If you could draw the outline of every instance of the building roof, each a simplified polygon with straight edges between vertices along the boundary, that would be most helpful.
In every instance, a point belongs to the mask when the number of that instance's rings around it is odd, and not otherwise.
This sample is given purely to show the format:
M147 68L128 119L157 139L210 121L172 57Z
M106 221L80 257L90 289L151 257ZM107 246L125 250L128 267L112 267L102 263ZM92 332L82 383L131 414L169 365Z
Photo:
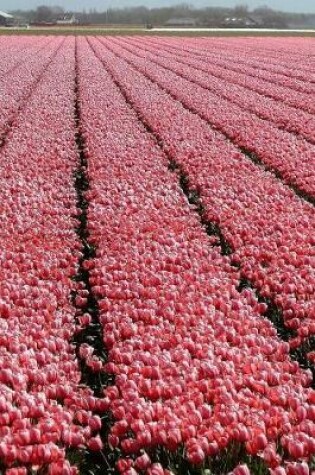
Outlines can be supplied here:
M13 17L13 16L5 12L1 11L0 12L0 17L6 18L8 19L12 19Z
M164 24L169 25L195 25L196 23L196 19L192 18L171 18Z
M63 15L63 16L58 18L57 21L67 21L71 20L76 19L75 15L73 14L65 14L67 15Z

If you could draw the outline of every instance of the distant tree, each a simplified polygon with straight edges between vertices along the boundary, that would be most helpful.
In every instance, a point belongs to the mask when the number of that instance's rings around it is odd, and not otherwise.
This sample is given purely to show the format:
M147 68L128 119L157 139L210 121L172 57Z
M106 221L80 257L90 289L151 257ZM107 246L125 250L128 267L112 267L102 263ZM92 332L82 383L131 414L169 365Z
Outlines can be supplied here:
M35 12L34 19L35 22L40 22L38 23L44 22L48 22L52 20L53 12L51 8L44 5L40 5L42 6L38 6Z
M201 20L201 24L205 26L214 27L220 26L226 17L229 16L233 15L233 14L230 9L225 8L209 7L204 10L200 19Z
M260 26L283 27L287 25L297 25L302 28L315 25L315 15L298 14L275 11L265 6L262 6L252 11L249 10L246 4L239 4L234 9L230 8L217 7L197 8L192 6L187 3L182 3L174 6L158 8L135 7L133 8L111 8L106 11L100 12L94 9L78 12L73 12L82 24L113 24L138 25L142 24L163 25L171 18L183 18L187 17L196 19L197 23L201 25L214 27L221 26L227 17L235 17L239 19L250 17L259 22ZM63 8L57 6L49 7L42 5L35 10L21 11L12 12L15 16L23 18L31 22L52 22L65 14ZM241 2L247 0L236 0ZM67 11L70 15L72 12Z
M233 10L233 14L238 18L243 18L247 16L248 16L249 12L248 6L245 4L237 4Z
M54 6L52 7L51 8L51 12L53 16L57 18L57 17L61 17L65 15L65 11L63 7L58 6Z
M28 21L32 21L34 20L35 12L34 10L26 10L28 11L22 10L14 10L9 12L17 18L22 18Z
M174 15L175 15L179 17L187 17L191 16L191 13L193 9L193 6L187 3L181 3L174 6Z
M90 23L90 20L89 15L86 11L85 9L81 12L83 13L80 13L76 16L78 17L81 24L86 25Z
M287 15L284 13L277 11L275 11L267 6L263 6L257 8L253 11L254 15L258 15L261 19L264 25L264 26L272 28L286 28L287 26Z

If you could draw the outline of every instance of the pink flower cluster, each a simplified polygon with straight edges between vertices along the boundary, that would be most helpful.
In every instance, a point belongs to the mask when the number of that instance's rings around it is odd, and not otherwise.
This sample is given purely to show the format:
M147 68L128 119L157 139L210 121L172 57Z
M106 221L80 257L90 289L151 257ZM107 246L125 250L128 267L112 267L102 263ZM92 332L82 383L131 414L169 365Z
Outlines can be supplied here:
M144 471L152 475L167 474L167 470L153 460L154 447L162 446L172 453L183 447L188 461L197 465L223 451L231 442L244 444L249 454L258 454L276 475L292 472L293 460L298 468L294 473L310 473L306 462L315 454L315 392L308 388L312 377L288 357L289 345L279 340L271 323L261 316L266 306L258 303L252 291L247 289L240 293L236 289L240 275L227 258L220 255L215 238L208 237L181 192L177 175L167 170L168 160L144 127L84 38L78 40L79 89L81 100L82 124L90 187L85 197L89 200L88 221L91 241L97 248L96 258L89 261L90 283L99 303L104 343L110 354L105 370L116 375L115 384L105 390L106 400L115 420L109 435L109 444L124 454L117 464L119 472L130 475ZM174 156L177 142L187 140L187 148L195 146L194 137L199 138L200 152L205 144L201 130L194 128L193 115L185 113L176 102L165 103L158 116L157 111L162 102L154 87L148 88L143 78L92 39L91 44L130 96L140 105L143 116L151 116L173 136ZM178 123L177 111L181 113L182 139L174 133ZM248 475L248 467L241 465L234 470L235 475ZM237 156L234 162L235 167L242 158ZM285 451L283 459L277 445ZM195 162L198 177L200 163ZM215 146L209 131L208 139ZM285 468L281 462L290 461Z
M315 120L313 115L307 112L288 105L264 95L258 93L246 87L236 84L227 77L222 70L212 63L210 59L205 62L205 58L198 58L193 53L189 54L172 47L172 43L163 45L155 42L129 39L127 41L120 38L119 43L124 46L133 47L131 51L139 53L143 51L149 51L152 55L150 53L150 59L176 72L185 78L209 90L217 96L220 96L217 100L225 112L231 114L237 113L237 115L245 118L238 108L230 108L236 104L247 111L255 114L262 119L273 122L278 127L291 132L299 134L314 143L315 141ZM234 121L234 126L236 125L239 131L244 124ZM218 113L211 116L211 121L219 117ZM228 106L220 100L223 98L228 101ZM271 90L277 86L271 84ZM133 46L137 46L140 50L136 50ZM259 120L259 124L265 124ZM217 106L216 100L213 104ZM159 47L157 50L157 43ZM244 142L244 144L251 142Z
M182 168L189 178L190 186L200 194L209 221L218 223L234 251L231 258L240 265L242 275L250 280L263 296L273 299L283 311L286 325L297 332L298 337L292 340L292 347L298 346L311 335L315 334L314 293L315 284L314 263L315 254L314 247L315 222L313 206L305 203L279 181L251 162L220 134L216 132L201 118L187 110L177 101L122 59L113 54L96 40L90 40L93 46L124 91L140 115L156 134L169 154ZM110 49L117 49L111 44Z
M47 45L39 40L37 40L37 46L41 48L26 54L23 49L17 54L21 64L11 70L7 71L7 73L0 77L1 92L0 97L0 142L8 125L15 120L19 112L34 89L37 83L40 79L48 65L54 57L63 40L62 38L56 38Z
M18 69L22 64L24 62L29 60L34 54L38 54L39 50L45 47L51 41L48 37L44 39L31 36L22 38L20 37L15 37L2 35L0 39L0 45L2 53L1 58L1 66L0 77L1 79L6 75L14 70L18 73Z
M195 40L182 38L180 39L159 38L160 43L167 43L177 49L193 53L197 56L201 56L209 60L213 59L227 59L231 62L231 66L237 65L252 66L271 72L275 72L285 76L289 76L310 83L314 82L314 67L312 58L313 42L312 38L265 38L249 38L244 37L239 39L231 38L196 38Z
M26 475L37 471L53 475L77 475L83 466L71 466L68 449L81 461L87 451L113 450L109 458L117 457L116 469L124 475L171 475L173 458L208 468L219 457L231 456L230 448L248 456L235 459L232 475L249 475L248 455L260 459L273 475L310 475L315 453L315 400L311 372L303 369L288 354L315 335L315 232L314 208L297 197L283 182L250 161L220 130L240 146L254 151L264 162L280 171L288 182L295 183L310 194L315 193L312 165L313 145L278 128L283 126L313 140L313 105L309 99L314 90L311 73L312 65L306 54L311 44L290 39L290 54L282 41L268 40L254 58L245 61L254 44L243 40L98 39L94 38L1 38L0 116L1 206L0 295L0 472L9 475ZM219 226L232 249L231 257L222 255L218 236L207 234L193 205L189 205L180 185L179 172L188 177L190 189L200 195L206 219ZM271 299L282 309L286 326L297 334L287 343L279 339L274 325L265 318L266 307L250 288L240 290L241 278L247 278L264 297ZM90 288L84 280L82 269L88 272L92 293L98 304L104 349L109 353L106 364L97 357L92 337L79 344L76 335L91 325L95 331L95 316L90 307ZM87 237L77 234L82 172L88 180ZM115 376L113 384L99 389L101 397L88 386L88 372ZM113 417L107 440L102 440L104 413ZM296 70L287 68L288 57L298 59L300 46L305 53ZM83 245L96 249L96 257L87 259ZM79 156L79 142L84 144L85 165ZM225 59L221 53L227 43L233 47ZM169 171L170 159L179 166L180 172ZM161 461L160 450L169 455L168 462ZM315 363L315 350L308 353L310 363ZM255 70L262 60L261 75ZM285 122L285 115L297 112Z
M280 173L286 183L296 185L303 191L315 198L315 145L309 143L302 138L298 138L293 134L279 129L269 122L258 117L254 114L239 106L200 86L198 81L194 81L195 70L176 62L176 58L172 59L162 59L159 51L153 54L141 51L133 45L121 48L113 45L111 40L110 47L122 57L133 63L141 72L164 88L194 112L211 124L214 128L223 132L238 146L256 154L263 163ZM315 129L314 120L312 128L313 134ZM159 65L166 66L167 69L159 67ZM208 77L204 80L208 81Z
M314 68L312 62L312 51L313 45L311 44L308 52L304 42L300 47L300 51L296 51L296 55L289 57L286 53L286 67L295 64L299 72L299 77L302 81L303 92L299 91L299 87L295 87L296 81L289 68L288 75L290 77L283 76L279 82L274 78L274 74L267 74L264 78L264 68L259 68L270 61L270 56L266 57L267 48L264 47L265 54L264 59L257 61L260 66L249 67L249 55L253 55L253 51L244 54L244 51L238 54L233 46L231 51L232 57L226 57L226 52L230 44L224 40L213 55L213 42L203 42L203 46L198 45L197 51L189 47L187 51L191 51L198 57L209 59L218 70L227 77L231 79L237 84L242 85L261 94L310 113L314 113L315 109L314 102L311 94L314 94L314 85L312 80L314 77ZM305 61L307 57L311 58L309 62ZM285 47L289 50L288 42ZM255 54L257 49L255 45ZM278 52L276 48L276 56ZM301 78L301 71L303 75Z
M71 340L76 332L75 309L70 302L70 292L76 288L72 278L76 274L81 246L75 232L77 210L73 176L78 161L74 138L74 39L54 39L50 51L34 59L37 68L42 69L48 55L52 55L57 45L64 43L36 86L23 113L12 128L9 139L0 152L1 174L0 201L1 205L0 296L0 466L8 468L5 474L22 475L44 467L50 475L68 475L77 473L77 469L70 466L65 454L65 447L95 445L95 408L100 405L89 389L80 387L81 376Z
M224 49L224 58L228 58L232 63L249 65L261 68L270 72L275 72L308 82L313 82L314 78L314 68L312 55L313 47L313 39L305 37L277 38L256 37L251 39L245 37L236 39L235 38L199 39L197 38L194 45L191 43L182 46L187 50L193 46L198 48L194 51L198 55L211 56L212 52L217 57L223 58L222 49Z
M265 48L265 52L262 58L259 57L259 53L253 57L248 56L253 53L253 51L247 55L243 49L238 50L237 46L239 42L222 41L217 47L212 50L205 44L198 48L198 53L204 55L208 59L219 62L227 68L231 67L232 70L257 78L264 82L291 89L308 94L313 94L315 90L314 84L312 82L312 75L308 75L306 70L303 71L305 59L312 50L308 51L305 40L302 44L298 42L292 43L296 50L300 49L298 57L292 58L289 51L289 45L286 43L287 52L285 65L275 64L270 64L270 58L266 54L267 49ZM292 70L292 65L295 60L297 69L300 65L300 70L297 75L296 70ZM223 58L222 50L228 48L231 44L231 49ZM273 46L277 49L277 45L273 42Z

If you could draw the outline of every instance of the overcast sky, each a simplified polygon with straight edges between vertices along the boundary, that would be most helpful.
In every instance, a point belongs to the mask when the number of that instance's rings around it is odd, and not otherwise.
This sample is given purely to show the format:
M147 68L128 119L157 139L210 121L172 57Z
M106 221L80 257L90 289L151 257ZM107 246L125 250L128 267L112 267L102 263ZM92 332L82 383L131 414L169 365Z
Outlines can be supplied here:
M59 5L70 10L77 10L95 8L100 11L104 11L109 7L119 7L141 5L149 7L173 5L177 3L183 3L182 0L122 0L118 1L110 0L0 0L0 10L6 11L16 9L27 9L34 8L39 5L49 5L47 6ZM246 4L251 8L259 6L266 5L272 8L287 11L294 11L315 13L315 0L230 0L198 0L185 2L197 6L225 6L230 7L241 3Z

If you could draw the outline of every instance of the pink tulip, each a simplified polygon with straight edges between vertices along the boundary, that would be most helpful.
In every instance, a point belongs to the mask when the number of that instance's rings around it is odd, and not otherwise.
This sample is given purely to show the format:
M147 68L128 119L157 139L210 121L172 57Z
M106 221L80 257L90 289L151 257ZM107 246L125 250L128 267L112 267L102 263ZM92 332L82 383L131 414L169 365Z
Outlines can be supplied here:
M187 457L189 461L190 462L195 465L197 465L201 464L204 460L205 458L205 454L201 447L195 446L191 451L187 452Z
M139 457L136 458L135 463L135 467L140 470L144 471L145 470L151 465L151 461L149 456L145 453Z
M99 436L89 439L88 446L91 451L95 451L96 452L102 450L103 446L103 443Z
M147 470L147 474L150 475L164 475L164 471L162 465L158 463L153 463L150 468Z
M131 459L126 459L120 458L116 465L118 472L121 473L125 473L128 469L132 468L133 464L133 460Z
M247 465L245 464L241 465L240 465L235 468L232 473L234 474L232 475L250 475L250 471Z

